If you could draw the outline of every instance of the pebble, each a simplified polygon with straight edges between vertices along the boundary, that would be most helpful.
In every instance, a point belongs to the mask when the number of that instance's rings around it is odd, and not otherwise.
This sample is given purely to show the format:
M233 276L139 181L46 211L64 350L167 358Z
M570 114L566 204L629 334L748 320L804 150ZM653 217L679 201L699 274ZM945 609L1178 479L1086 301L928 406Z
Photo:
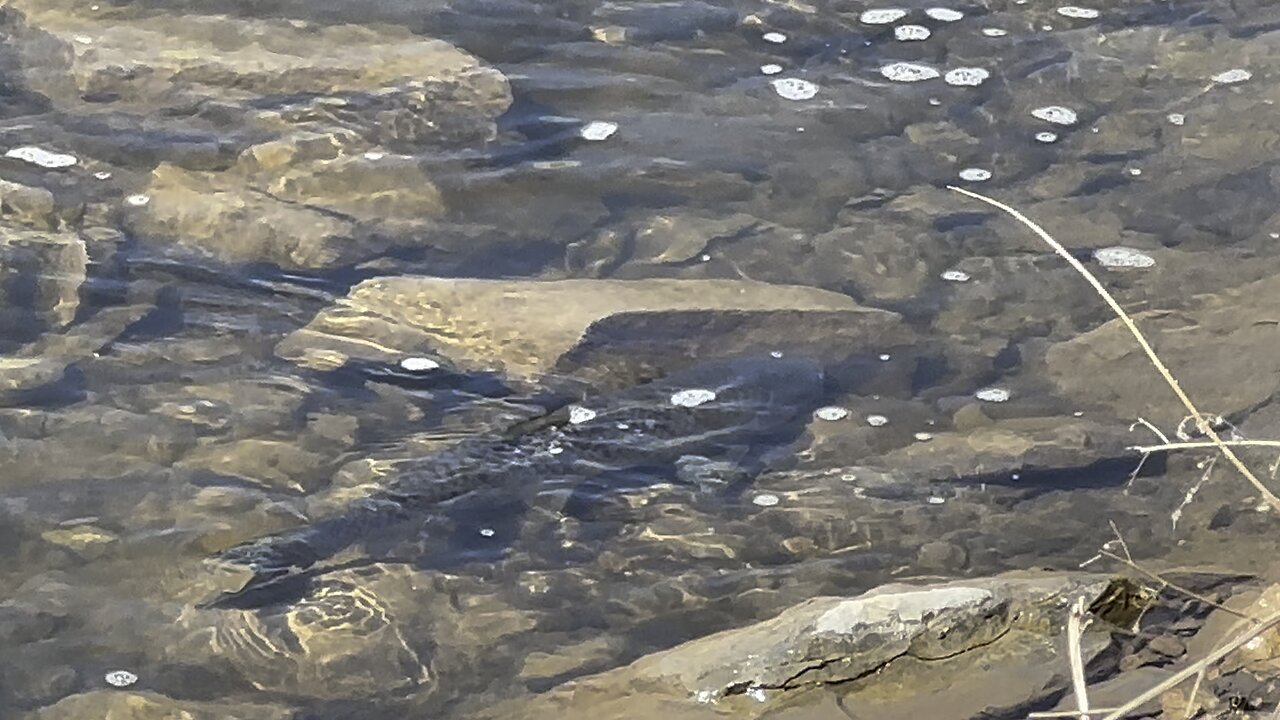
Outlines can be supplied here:
M767 42L775 44L781 44L787 42L787 37L785 34L777 32L769 32L762 35L762 39Z
M1059 139L1057 134L1049 131L1043 131L1035 134L1035 139L1039 142L1048 144L1056 142Z
M895 39L902 42L919 41L927 40L931 35L931 31L925 26L908 24L898 26L894 28Z
M888 424L888 418L882 415L868 415L866 419L867 424L873 427L881 427Z
M842 420L848 417L850 413L846 408L835 406L827 406L817 409L814 413L815 417L821 420L834 422Z
M899 82L918 82L937 78L941 75L938 70L929 66L910 62L897 62L880 67L880 74L888 80Z
M579 131L580 136L584 139L590 141L602 141L607 139L617 132L618 128L617 123L605 121L591 121L582 127Z
M1243 82L1252 78L1252 73L1246 69L1236 68L1214 75L1211 79L1215 82L1221 84L1233 84Z
M965 168L959 172L958 176L963 180L969 182L983 182L992 178L992 173L988 170L980 168Z
M140 207L147 205L150 201L150 197L145 194L133 194L125 198L125 203L131 206Z
M936 7L925 9L925 14L932 19L942 22L955 22L964 18L964 13L950 8Z
M1044 121L1059 125L1067 126L1074 125L1078 122L1078 114L1073 110L1063 106L1051 105L1038 108L1031 111L1031 115L1036 118Z
M60 169L75 166L80 161L73 155L55 152L32 146L13 147L5 153L5 157L16 159L50 169Z
M430 358L424 357L408 357L402 359L399 363L400 367L405 370L411 372L423 372L433 370L439 368L440 364L436 361Z
M984 402L999 403L1007 402L1011 396L1010 391L1003 388L991 387L979 390L974 394L975 398Z
M106 673L104 677L105 681L111 686L119 688L125 688L134 685L139 679L137 675L126 670L117 670Z
M999 28L983 28L981 32L985 36L994 38L997 37L1003 37L1007 35L1009 31Z
M670 401L675 406L692 408L712 401L716 399L716 393L712 391L704 389L687 389L676 392L671 396Z
M960 270L947 270L940 274L941 279L952 282L967 282L972 278L969 274Z
M871 9L863 11L859 18L862 23L872 25L877 25L892 24L904 18L907 14L906 10L899 8L885 8L881 9Z
M752 500L753 504L763 507L770 507L778 505L780 501L778 495L767 493L755 495Z
M1149 255L1136 249L1122 246L1113 246L1098 249L1093 252L1093 258L1103 266L1109 268L1147 268L1155 265L1155 259Z
M595 411L585 407L574 405L569 409L569 420L570 424L580 424L594 419L597 415Z
M1065 17L1077 19L1095 19L1100 16L1100 12L1096 9L1077 6L1063 6L1056 9L1058 14Z
M760 67L760 72L765 75L773 75L781 73L783 70L782 66L775 64L765 64Z
M811 99L816 96L819 90L818 85L805 80L793 78L782 78L771 81L775 91L778 95L786 99L799 101Z
M989 78L990 74L986 69L975 67L960 67L947 72L944 77L944 82L950 85L957 86L980 86L985 80Z

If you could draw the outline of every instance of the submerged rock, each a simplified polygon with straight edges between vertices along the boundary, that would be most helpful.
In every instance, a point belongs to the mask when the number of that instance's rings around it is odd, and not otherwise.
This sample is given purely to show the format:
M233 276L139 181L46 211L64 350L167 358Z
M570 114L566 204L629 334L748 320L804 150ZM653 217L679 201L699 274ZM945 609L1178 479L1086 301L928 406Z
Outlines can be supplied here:
M696 311L712 314L744 311L845 312L877 321L891 318L877 327L896 324L895 314L863 309L846 296L813 288L732 280L673 280L611 281L606 280L504 281L418 277L380 277L360 283L341 301L318 314L306 327L285 338L276 348L278 356L310 367L331 368L355 359L397 364L404 357L440 354L466 372L501 370L514 378L534 378L549 372L563 356L580 343L592 324L627 313L643 321L645 312Z
M150 692L124 692L109 689L89 691L69 696L52 705L24 716L25 720L74 720L87 717L99 717L114 720L170 720L176 718L187 720L214 720L231 717L241 720L286 720L294 715L293 709L279 705L236 702L181 700Z
M510 91L504 76L444 41L416 36L404 28L345 25L326 26L286 20L235 18L221 15L171 14L112 7L68 7L39 0L20 0L9 6L23 12L31 29L18 51L26 62L20 74L29 87L68 109L84 102L106 102L142 113L207 104L241 111L250 123L269 130L293 126L322 128L347 125L373 142L485 139L493 134L493 119L510 103Z

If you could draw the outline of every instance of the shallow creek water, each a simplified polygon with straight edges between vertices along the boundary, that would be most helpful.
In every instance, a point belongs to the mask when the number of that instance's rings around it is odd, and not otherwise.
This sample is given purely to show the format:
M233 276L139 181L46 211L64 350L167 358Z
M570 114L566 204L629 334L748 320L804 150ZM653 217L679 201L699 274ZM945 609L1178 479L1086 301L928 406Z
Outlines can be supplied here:
M1280 380L1280 121L1280 7L1262 0L1115 0L1080 7L1038 0L977 0L960 4L775 1L278 0L12 0L0 10L0 678L0 717L241 718L464 717L715 631L763 619L816 594L850 595L895 579L979 576L1024 567L1078 568L1118 529L1146 562L1207 559L1242 570L1264 561L1231 545L1274 532L1250 487L1194 454L1155 455L1139 468L1142 417L1172 437L1185 414L1087 285L1025 228L945 186L955 183L1015 205L1065 242L1139 318L1191 393L1240 437L1280 437L1273 397ZM382 532L362 531L311 567L306 581L235 607L209 602L245 584L246 566L224 560L229 549L312 524L376 495L417 462L442 482L463 477L468 490L414 505ZM697 407L736 381L696 370L742 355L808 360L823 368L822 398L778 390L750 402L790 403L800 426L722 430ZM691 369L699 384L633 402L635 386Z

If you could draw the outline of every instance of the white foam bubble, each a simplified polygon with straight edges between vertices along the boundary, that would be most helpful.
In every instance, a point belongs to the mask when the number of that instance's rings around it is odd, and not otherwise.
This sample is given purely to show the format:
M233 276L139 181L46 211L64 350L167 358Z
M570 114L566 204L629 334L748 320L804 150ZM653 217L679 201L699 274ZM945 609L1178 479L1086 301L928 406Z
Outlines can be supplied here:
M859 17L860 21L865 24L876 25L892 24L904 18L907 14L906 10L899 8L883 8L879 9L869 9L862 12Z
M963 271L954 269L945 271L940 275L941 279L951 282L967 282L972 278L969 274Z
M990 179L992 175L991 171L981 168L965 168L958 173L959 178L967 182L983 182Z
M998 403L1007 402L1011 396L1011 392L1007 389L996 387L989 387L977 391L974 395L977 399L985 402Z
M1056 142L1059 138L1057 134L1049 131L1043 131L1035 134L1034 138L1039 142L1048 144Z
M886 79L897 82L918 82L937 78L941 75L938 70L926 65L908 62L896 62L881 67L880 72Z
M932 19L942 22L955 22L964 18L964 13L960 11L949 8L939 7L933 7L925 10L925 14Z
M1149 255L1136 249L1122 246L1113 246L1098 249L1093 252L1093 258L1103 266L1109 268L1147 268L1155 265L1155 259Z
M989 28L983 28L981 32L985 36L994 38L1008 36L1008 31L1001 28L987 27Z
M780 78L771 81L774 89L777 94L785 99L799 101L812 99L818 94L819 88L816 84L802 79L794 78Z
M590 141L602 141L607 139L616 133L619 127L617 123L605 121L591 121L582 127L579 131L580 136L584 139Z
M115 670L105 674L104 679L109 685L119 688L125 688L134 685L139 679L137 675L127 670Z
M1057 13L1062 16L1075 19L1095 19L1100 16L1100 12L1096 9L1077 6L1062 6L1057 9Z
M595 411L588 408L576 405L572 405L569 409L569 422L572 424L580 424L594 419L597 415Z
M1037 108L1031 111L1031 115L1036 118L1044 121L1059 125L1068 126L1074 125L1078 123L1078 114L1073 110L1064 106L1052 105Z
M895 39L902 42L919 41L927 40L931 35L931 31L926 27L919 25L908 24L895 27L894 31Z
M16 159L49 169L60 169L75 166L80 161L73 155L55 152L34 146L13 147L5 153L5 157Z
M777 495L769 493L762 493L753 497L752 501L755 505L763 507L770 507L778 505L780 501L780 499Z
M1170 113L1165 117L1169 123L1176 126L1182 126L1186 123L1186 118L1185 114L1179 113Z
M773 75L781 73L783 70L782 66L777 64L766 64L761 66L760 67L760 72L765 75Z
M912 436L918 441L923 442L927 442L933 439L933 434L926 432L917 432Z
M788 38L785 34L777 32L767 32L761 36L764 41L775 44L781 44L786 42Z
M814 413L815 417L824 421L833 422L846 419L849 415L849 411L845 408L837 406L826 406L817 409Z
M427 357L407 357L400 360L399 364L402 369L412 372L424 372L436 369L440 367L439 362Z
M496 532L493 528L482 528L478 531L480 535L487 538L495 536Z
M866 416L866 420L867 424L873 427L881 427L888 424L889 420L886 416L875 414Z
M1246 81L1252 78L1252 72L1241 68L1234 68L1214 75L1211 79L1215 82L1221 84L1234 84Z
M716 399L716 393L710 390L704 389L687 389L676 392L671 396L670 401L673 405L692 408L712 401Z
M949 71L944 75L944 80L947 84L955 86L977 86L982 84L990 75L989 71L983 68L973 67L959 67Z
M126 197L124 201L127 204L134 207L141 207L147 205L151 200L150 196L143 194L134 194Z
M373 161L378 161L383 159L387 156L384 152L378 151L368 151L363 154L363 156L366 160Z

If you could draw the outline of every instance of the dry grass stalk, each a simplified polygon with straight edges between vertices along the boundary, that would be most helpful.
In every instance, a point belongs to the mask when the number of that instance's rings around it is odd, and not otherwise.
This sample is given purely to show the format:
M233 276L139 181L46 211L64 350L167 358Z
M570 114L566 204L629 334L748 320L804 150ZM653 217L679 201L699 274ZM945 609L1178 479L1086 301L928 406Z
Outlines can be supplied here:
M1078 710L1056 710L1052 711L1039 711L1028 713L1027 717L1030 719L1051 718L1073 718L1077 716L1079 712ZM1115 708L1097 708L1093 712L1110 712Z
M1131 446L1127 449L1144 453L1151 453L1163 451L1170 451L1200 449L1216 448L1217 444L1207 441L1191 442L1172 442L1155 445L1143 445ZM1276 449L1280 449L1280 441L1274 440L1223 440L1221 444L1230 447L1262 447Z
M1083 620L1087 610L1086 599L1082 596L1076 599L1071 608L1068 618L1068 645L1073 689L1079 720L1090 720L1086 680L1084 674L1084 664L1081 646L1081 639L1083 632Z
M1150 361L1193 418L1200 419L1209 417L1199 411L1155 351L1132 319L1103 285L1087 268L1046 231L1019 211L999 201L963 188L947 186L952 190L990 205L1006 213L1027 227L1048 245L1088 282L1130 332ZM1199 429L1243 477L1251 483L1273 509L1280 512L1280 498L1265 486L1221 438L1209 422L1200 421Z

